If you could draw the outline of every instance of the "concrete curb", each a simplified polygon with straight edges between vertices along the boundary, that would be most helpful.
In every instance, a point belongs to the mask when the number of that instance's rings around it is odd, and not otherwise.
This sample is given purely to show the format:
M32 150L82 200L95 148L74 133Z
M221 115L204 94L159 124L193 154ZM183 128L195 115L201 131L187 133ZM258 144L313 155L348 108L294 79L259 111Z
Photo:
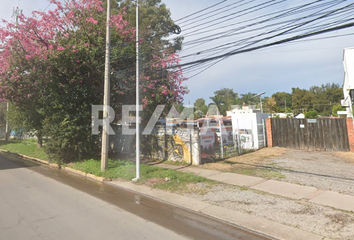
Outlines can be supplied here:
M51 164L47 161L36 158L31 157L21 154L13 152L6 150L4 150L0 149L0 152L3 153L8 153L15 154L23 158L26 158L26 160L31 160L37 162L39 162L46 165L50 165ZM55 166L58 167L58 165ZM52 165L54 165L53 163Z
M103 182L106 180L102 177L98 177L92 174L90 174L83 172L79 170L74 169L69 167L63 167L65 168L61 168L67 171L68 172L78 175L83 176L92 180L94 180L99 182Z
M58 164L49 163L49 162L44 160L27 156L22 154L12 152L5 150L1 150L0 148L0 152L3 153L9 153L16 154L21 157L25 160L27 160L41 163L42 164L55 168L59 169L60 168ZM105 180L106 179L102 177L98 177L92 174L89 174L69 167L64 167L61 169L63 169L71 173L86 177L87 178L100 182L104 182Z

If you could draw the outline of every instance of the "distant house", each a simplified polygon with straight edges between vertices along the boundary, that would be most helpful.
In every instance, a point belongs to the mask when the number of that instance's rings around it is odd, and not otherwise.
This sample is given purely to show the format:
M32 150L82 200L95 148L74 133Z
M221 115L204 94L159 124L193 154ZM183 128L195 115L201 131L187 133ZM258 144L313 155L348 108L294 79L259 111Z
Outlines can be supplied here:
M261 109L255 109L255 107L254 105L246 106L245 105L241 107L237 105L233 107L235 107L235 108L229 111L226 111L227 116L232 116L234 114L239 114L243 113L241 114L248 113L261 113Z
M300 119L304 119L305 117L306 116L302 113L301 113L297 115L296 114L295 118Z
M294 116L294 114L292 113L272 113L272 117L275 118L293 118Z

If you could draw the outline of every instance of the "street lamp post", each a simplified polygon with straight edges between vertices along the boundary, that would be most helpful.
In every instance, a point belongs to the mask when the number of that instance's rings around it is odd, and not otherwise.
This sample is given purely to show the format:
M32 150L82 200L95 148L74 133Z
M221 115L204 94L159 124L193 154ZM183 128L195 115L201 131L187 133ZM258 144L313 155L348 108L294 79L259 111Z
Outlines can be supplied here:
M139 4L138 0L136 0L136 177L132 180L137 182L140 178L140 128L139 123L140 116L139 111L140 107L139 92Z
M9 116L8 118L9 110L9 102L7 102L6 105L6 119L5 134L5 141L7 142L9 138Z
M262 114L263 112L262 104L261 95L265 94L265 92L260 92L262 93L259 93L253 96L254 97L258 97L259 95L260 99L260 108Z

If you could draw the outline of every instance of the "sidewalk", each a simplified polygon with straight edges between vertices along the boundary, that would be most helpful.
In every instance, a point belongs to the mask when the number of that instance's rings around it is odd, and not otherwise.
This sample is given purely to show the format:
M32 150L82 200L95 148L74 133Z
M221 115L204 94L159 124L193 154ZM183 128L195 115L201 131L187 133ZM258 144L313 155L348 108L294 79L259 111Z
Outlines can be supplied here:
M142 195L186 209L192 211L230 223L244 229L247 231L255 232L270 239L279 240L331 240L331 239L290 226L260 217L238 211L232 210L195 199L166 191L152 188L142 185L135 184L132 182L111 181L105 183L118 187L123 188L129 191L136 192Z
M264 179L264 178L250 176L227 172L222 172L214 170L205 169L193 167L175 166L162 163L158 163L153 166L164 168L172 169L183 172L188 172L219 182L237 186L246 187L275 195L297 200L305 200L313 203L331 207L342 210L354 212L354 196L346 195L331 191L323 191L317 188L289 183L281 181Z

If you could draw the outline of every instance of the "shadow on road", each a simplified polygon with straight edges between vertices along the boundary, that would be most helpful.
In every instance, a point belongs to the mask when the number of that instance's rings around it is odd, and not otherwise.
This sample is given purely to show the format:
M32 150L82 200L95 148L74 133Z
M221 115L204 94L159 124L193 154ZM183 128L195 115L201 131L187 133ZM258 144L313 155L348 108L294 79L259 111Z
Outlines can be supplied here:
M0 171L3 170L13 169L22 168L29 168L34 167L40 165L38 164L33 162L25 161L21 160L22 156L21 158L18 154L12 153L0 153Z

